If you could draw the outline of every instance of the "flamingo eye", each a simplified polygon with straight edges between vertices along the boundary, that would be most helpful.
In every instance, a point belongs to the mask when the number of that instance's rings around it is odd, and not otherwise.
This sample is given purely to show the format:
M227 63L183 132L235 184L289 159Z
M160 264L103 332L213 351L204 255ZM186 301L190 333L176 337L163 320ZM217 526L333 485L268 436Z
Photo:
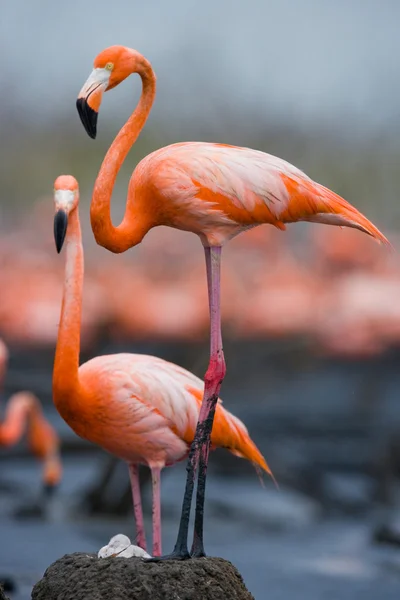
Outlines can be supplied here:
M105 66L105 69L111 71L114 69L114 64L112 62L108 62Z

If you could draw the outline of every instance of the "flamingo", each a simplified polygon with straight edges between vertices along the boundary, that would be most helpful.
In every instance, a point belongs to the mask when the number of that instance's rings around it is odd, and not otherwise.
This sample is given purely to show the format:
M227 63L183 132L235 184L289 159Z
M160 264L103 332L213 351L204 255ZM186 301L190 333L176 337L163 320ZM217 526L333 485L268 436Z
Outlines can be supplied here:
M62 466L59 451L59 439L57 433L43 415L40 402L35 395L27 391L21 391L11 396L7 403L5 418L0 425L0 447L9 447L15 445L22 437L26 429L28 446L32 454L43 463L42 479L45 493L50 494L58 485L62 476Z
M9 358L9 354L7 346L4 341L0 338L0 388L2 388L4 384L4 380L7 368L8 358Z
M33 455L43 463L42 480L45 493L50 494L58 485L62 476L62 466L59 451L60 442L57 433L43 415L40 401L35 395L27 391L22 391L12 395L7 403L4 421L0 423L0 447L10 447L17 444L27 429L28 447ZM7 345L0 338L0 386L3 385L9 355Z
M26 429L29 449L43 464L42 480L45 492L50 493L56 488L62 478L62 467L59 452L59 437L53 428L43 416L40 402L35 395L27 391L21 391L11 396L7 403L4 422L0 422L0 447L9 447L15 445L21 439ZM9 355L7 345L0 338L0 386L3 385Z
M153 556L161 556L160 473L162 469L186 457L195 433L204 387L201 380L181 367L153 356L124 353L95 357L79 367L81 312L84 269L81 233L78 209L79 197L78 183L71 175L57 177L54 186L54 198L55 206L54 229L56 248L59 253L66 238L66 260L63 296L53 375L53 399L59 413L76 434L94 443L128 463L132 492L138 544L146 551L146 543L137 465L144 464L151 468L153 499ZM234 454L252 461L258 468L271 473L263 457L249 436L245 424L222 407L218 400L215 412L215 424L211 438L212 447L225 447Z
M196 432L188 463L187 477L178 536L173 552L164 558L182 559L191 556L205 556L203 540L203 519L206 473L214 411L226 370L222 344L220 302L220 283L221 249L226 242L243 231L261 224L270 224L284 231L286 222L307 221L356 228L387 244L386 239L374 225L349 203L284 160L256 150L217 143L190 142L173 144L151 153L138 164L130 180L125 214L119 226L113 226L110 213L110 202L117 175L125 158L144 126L151 110L156 95L156 77L150 62L136 50L116 44L104 50L94 59L94 68L78 94L77 109L84 128L91 138L96 138L98 114L104 91L111 89L136 72L142 79L142 92L138 105L115 138L105 156L94 185L90 212L92 229L97 243L115 253L121 253L138 244L152 227L164 225L191 232L199 236L205 251L210 317L210 361L205 377L205 389ZM193 545L189 556L187 543L190 509L197 468L198 479Z

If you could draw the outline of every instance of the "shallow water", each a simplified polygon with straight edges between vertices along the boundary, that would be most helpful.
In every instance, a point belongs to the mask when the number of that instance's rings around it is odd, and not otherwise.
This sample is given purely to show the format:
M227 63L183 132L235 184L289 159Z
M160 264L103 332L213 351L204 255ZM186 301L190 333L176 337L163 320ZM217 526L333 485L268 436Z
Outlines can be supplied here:
M227 349L230 368L224 390L225 405L245 421L253 438L267 458L280 482L279 492L268 479L264 489L250 465L222 451L212 454L207 484L205 537L206 553L229 559L236 565L257 600L286 600L292 597L306 600L337 599L389 600L400 597L400 549L373 545L372 536L378 515L374 513L375 493L383 487L388 444L393 433L398 440L400 418L398 354L369 362L324 361L300 349L252 343ZM0 454L0 577L8 575L15 579L17 587L10 600L27 600L32 587L51 563L63 554L78 551L96 552L115 534L121 532L134 538L134 518L87 517L78 506L86 492L96 484L106 461L104 452L88 450L90 446L78 439L57 414L50 397L52 356L28 353L25 357L14 353L7 378L6 396L22 387L34 390L45 403L45 414L59 431L63 441L64 477L56 497L52 500L46 519L13 517L14 511L35 501L39 493L40 468L33 459L18 456L18 449ZM163 471L162 480L164 551L172 549L176 535L185 479L185 463ZM190 357L199 353L186 347L168 348L161 345L156 348L128 348L160 355L191 368ZM151 504L150 491L146 486L143 493L148 532L151 528L149 511ZM128 485L128 476L122 467L113 485ZM327 517L327 509L333 505L340 518ZM102 351L121 351L127 348L107 348ZM354 518L343 516L347 510Z
M256 477L236 480L212 476L209 483L205 536L207 554L230 559L243 575L246 584L257 600L285 600L291 597L319 600L323 598L347 600L383 598L387 600L398 598L400 591L400 550L371 545L372 520L324 519L316 502L283 489L280 493L268 485L263 490ZM2 463L0 501L1 520L0 574L11 576L17 583L17 591L9 595L12 600L29 599L32 586L42 575L48 565L63 554L78 551L95 552L117 532L123 532L133 538L133 519L95 519L83 517L75 507L76 500L95 479L98 472L99 459L88 456L66 460L63 484L46 520L33 519L17 520L9 516L17 506L31 502L37 492L36 473L30 460L12 460ZM175 538L183 484L183 466L166 471L163 481L164 513L163 534L164 550L172 548Z

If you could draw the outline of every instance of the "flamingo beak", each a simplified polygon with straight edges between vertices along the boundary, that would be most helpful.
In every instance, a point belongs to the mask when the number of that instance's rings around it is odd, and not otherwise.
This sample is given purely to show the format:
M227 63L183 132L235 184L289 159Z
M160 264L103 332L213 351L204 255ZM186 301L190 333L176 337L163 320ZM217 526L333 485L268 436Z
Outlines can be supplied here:
M60 209L55 213L54 222L54 236L57 252L60 253L65 239L67 229L68 221L68 215L65 209Z
M104 91L107 89L110 79L111 71L104 68L95 68L92 72L79 93L76 103L77 109L82 123L87 133L92 139L96 139L98 113Z

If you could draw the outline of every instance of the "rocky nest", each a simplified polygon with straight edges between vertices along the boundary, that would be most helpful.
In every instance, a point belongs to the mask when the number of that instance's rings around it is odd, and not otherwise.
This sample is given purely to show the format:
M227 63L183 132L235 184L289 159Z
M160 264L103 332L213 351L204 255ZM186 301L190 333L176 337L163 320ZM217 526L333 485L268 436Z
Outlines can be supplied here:
M187 600L255 600L246 588L240 574L230 562L220 558L201 558L184 561L169 561L157 563L150 563L136 557L126 558L119 557L99 558L95 554L74 553L63 557L51 565L46 571L43 577L34 587L32 593L32 600Z

